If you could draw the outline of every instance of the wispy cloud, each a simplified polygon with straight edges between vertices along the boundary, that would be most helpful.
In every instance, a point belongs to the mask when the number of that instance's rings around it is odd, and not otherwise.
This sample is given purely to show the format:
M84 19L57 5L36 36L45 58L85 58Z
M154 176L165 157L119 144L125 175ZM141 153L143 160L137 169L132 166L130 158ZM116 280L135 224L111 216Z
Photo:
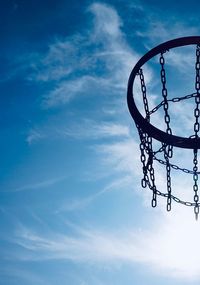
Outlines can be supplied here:
M133 183L133 179L132 176L128 175L124 175L124 176L117 179L116 179L110 183L107 184L104 188L85 198L77 198L72 200L68 199L62 203L56 213L67 212L81 210L85 209L85 208L96 200L103 195L106 195L108 192L113 191L119 191L123 190L125 193L125 190L130 188Z
M44 133L43 133L40 131L36 129L31 129L29 132L29 133L26 139L26 142L30 145L38 141L39 141L45 137Z
M8 189L5 191L17 192L19 191L34 190L38 189L43 188L49 187L58 183L66 179L67 178L66 176L62 176L62 177L51 178L51 179L46 180L25 185L23 185L23 186L12 189Z
M92 141L95 140L108 139L112 138L119 139L131 136L129 126L120 123L107 121L100 121L98 122L94 120L85 118L81 120L81 123L72 123L68 124L61 122L58 127L57 122L52 125L43 126L31 129L27 135L26 142L30 145L39 142L44 139L54 138L59 139L65 139L70 138L82 140L84 139Z
M83 121L82 119L81 125L74 125L68 128L58 131L61 135L72 137L78 139L85 139L83 138L90 139L99 139L104 138L104 139L112 137L129 137L130 135L130 131L128 126L120 124L118 124L114 122L100 122L98 123L94 121L88 119L84 119Z
M138 144L131 138L132 139L126 139L119 142L109 143L111 144L103 144L96 147L96 151L104 155L102 160L103 160L105 164L110 165L111 169L117 171L122 172L122 171L129 174L138 174L139 170L138 166L140 165L140 160Z
M42 260L61 259L72 260L75 262L83 262L99 264L103 264L108 263L114 265L125 263L132 265L136 263L142 263L145 268L152 267L154 274L168 276L183 279L192 280L200 277L200 261L198 247L197 247L200 231L195 221L191 220L191 216L185 211L178 212L174 215L160 219L154 220L154 226L150 230L120 230L115 232L111 232L92 229L87 229L75 227L76 235L72 235L68 236L64 234L55 233L41 234L24 227L19 228L14 239L11 241L21 246L25 250L24 255L19 255L15 258L27 260Z
M121 29L122 23L115 9L108 5L100 3L94 3L86 10L93 15L93 28L89 31L85 30L80 34L76 34L69 38L59 38L50 44L47 53L37 57L40 58L32 64L32 75L29 76L29 79L45 84L51 83L49 90L44 97L43 105L48 108L67 103L73 99L78 94L90 93L94 90L108 90L111 94L116 90L125 92L128 75L138 56L129 46Z
M172 19L165 19L161 22L159 18L154 14L147 15L146 13L146 15L148 19L148 24L149 24L143 32L139 31L136 33L140 36L147 40L148 38L149 43L158 44L164 41L166 41L174 38L187 36L190 35L198 35L199 30L198 27L194 26L188 25L185 23L179 21L174 24L175 25L170 25L169 22Z
M53 89L48 92L48 94L44 95L42 106L45 108L49 108L57 106L68 103L69 102L75 97L73 96L87 96L89 93L91 97L92 96L96 95L96 91L95 91L97 87L105 91L106 89L110 90L111 86L113 86L109 80L105 78L101 78L94 76L88 75L84 75L79 78L63 81L56 84Z

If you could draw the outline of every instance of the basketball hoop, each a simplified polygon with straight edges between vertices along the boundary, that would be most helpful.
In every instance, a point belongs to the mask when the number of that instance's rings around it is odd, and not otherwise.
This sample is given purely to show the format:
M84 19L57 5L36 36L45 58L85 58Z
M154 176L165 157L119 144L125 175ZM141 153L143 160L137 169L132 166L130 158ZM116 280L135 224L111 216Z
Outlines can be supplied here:
M128 107L132 117L134 119L139 135L140 141L141 163L142 163L143 175L141 182L143 188L148 187L152 192L152 207L156 207L157 203L157 196L162 196L166 198L167 202L167 211L171 211L172 201L193 207L196 219L198 218L200 206L199 197L198 177L200 173L198 166L198 151L200 148L200 64L200 36L194 36L175 39L168 41L159 45L148 52L137 62L131 73L129 78L127 95ZM194 88L191 94L180 97L169 98L169 94L167 86L167 75L165 54L174 49L185 46L193 46L195 54L194 71L195 77ZM179 136L174 134L171 124L170 104L175 103L182 103L186 100L192 100L193 106L192 112L194 113L191 134L188 136ZM160 87L161 98L160 103L151 110L148 101L148 89L145 83L144 65L149 63L151 59L156 59L157 56L160 75ZM178 170L188 174L192 174L193 193L193 201L189 202L179 198L173 194L171 171L173 169ZM184 168L174 164L172 160L174 153L177 148L188 149L192 149L192 169ZM156 176L154 164L156 162L165 167L167 180L166 183L166 191L157 189L156 180ZM141 90L141 98L143 102L144 116L136 105L134 89L136 78L139 78ZM152 115L162 109L163 113L163 120L166 130L162 130L150 122ZM158 159L158 154L163 156ZM155 149L158 144L159 142L159 147Z

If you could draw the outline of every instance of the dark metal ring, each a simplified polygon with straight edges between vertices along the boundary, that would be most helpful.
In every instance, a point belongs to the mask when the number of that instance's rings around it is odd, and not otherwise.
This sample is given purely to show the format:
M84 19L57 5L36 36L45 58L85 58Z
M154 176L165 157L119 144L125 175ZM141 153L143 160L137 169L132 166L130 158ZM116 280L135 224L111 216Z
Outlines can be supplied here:
M183 148L194 149L200 149L200 137L196 138L189 138L172 135L165 132L157 128L148 122L141 114L136 106L134 98L133 90L133 86L135 78L138 73L140 68L149 60L153 57L168 50L172 48L184 46L191 45L195 44L200 45L200 36L191 36L189 37L184 37L171 40L161 44L152 49L143 56L137 63L133 69L130 75L128 83L127 98L128 107L132 117L137 125L145 132L150 136L161 142L174 146Z

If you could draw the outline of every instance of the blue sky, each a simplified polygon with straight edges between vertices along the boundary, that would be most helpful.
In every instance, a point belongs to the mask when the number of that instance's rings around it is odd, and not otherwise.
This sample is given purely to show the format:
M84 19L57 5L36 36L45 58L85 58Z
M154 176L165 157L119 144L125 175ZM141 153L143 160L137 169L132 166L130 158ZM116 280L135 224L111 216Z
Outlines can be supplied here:
M135 63L147 50L164 41L181 36L199 35L199 5L197 1L182 1L181 3L172 1L128 1L115 0L106 2L53 0L35 1L31 0L25 1L10 0L1 2L0 17L0 34L1 38L0 53L0 92L1 96L0 113L1 138L0 145L1 168L0 175L0 284L5 285L45 285L64 284L77 285L182 284L200 284L200 254L198 246L200 234L199 223L194 221L193 209L186 209L182 206L175 206L172 212L166 213L163 198L155 210L150 207L151 192L141 190L140 181L142 173L139 157L139 144L138 135L127 108L126 95L128 76ZM181 73L181 79L188 73L187 65L191 63L191 55L173 54L169 59ZM146 73L147 84L154 87L151 91L155 100L155 73L153 67L149 67ZM177 173L178 190L188 188L187 180L182 179ZM186 87L181 86L181 91L187 92L191 86L189 81L185 80ZM163 187L163 173L159 172L158 184ZM189 112L185 120L187 130L191 117ZM178 117L184 120L182 110L177 107ZM176 121L174 128L179 130L180 121Z

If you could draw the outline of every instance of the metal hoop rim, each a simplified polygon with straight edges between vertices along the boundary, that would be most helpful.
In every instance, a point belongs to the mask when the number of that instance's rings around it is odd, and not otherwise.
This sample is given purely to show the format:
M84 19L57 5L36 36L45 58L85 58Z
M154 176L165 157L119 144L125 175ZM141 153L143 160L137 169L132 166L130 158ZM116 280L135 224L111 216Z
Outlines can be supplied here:
M141 114L138 109L135 103L133 91L133 86L135 78L139 71L139 70L145 63L158 54L169 50L170 49L177 47L185 46L189 45L198 44L200 45L200 36L191 36L187 37L177 38L163 43L157 46L150 50L142 57L140 59L136 64L132 70L128 81L127 100L129 111L133 119L138 126L145 132L150 136L163 143L174 146L182 148L193 149L200 149L200 137L196 138L189 138L172 135L165 132L157 128L146 120Z

